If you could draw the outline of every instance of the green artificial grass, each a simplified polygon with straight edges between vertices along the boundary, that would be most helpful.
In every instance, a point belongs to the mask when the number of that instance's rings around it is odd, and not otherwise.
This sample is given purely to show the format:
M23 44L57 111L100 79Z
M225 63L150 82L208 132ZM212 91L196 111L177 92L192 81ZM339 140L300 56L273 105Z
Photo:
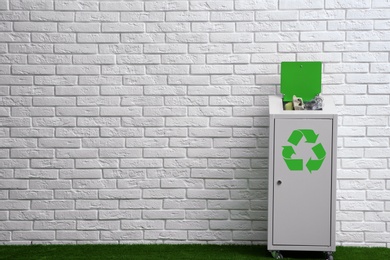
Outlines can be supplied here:
M8 259L12 260L17 259L40 260L83 259L99 260L108 259L120 259L143 260L157 259L170 260L231 260L260 260L273 259L265 246L224 245L221 246L217 245L38 245L18 246L4 245L0 247L0 259ZM368 248L346 247L338 247L334 256L334 260L347 260L390 259L390 248ZM307 260L312 259L324 259L324 255L320 252L283 252L284 259L290 259L294 260L303 259Z

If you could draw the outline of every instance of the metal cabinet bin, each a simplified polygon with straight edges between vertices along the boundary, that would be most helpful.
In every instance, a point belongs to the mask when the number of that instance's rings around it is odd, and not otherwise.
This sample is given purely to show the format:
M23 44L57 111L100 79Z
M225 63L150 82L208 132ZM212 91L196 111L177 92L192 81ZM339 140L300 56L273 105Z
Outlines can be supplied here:
M270 120L269 133L269 181L268 226L268 249L276 259L283 258L281 251L321 251L325 252L326 259L332 260L335 249L335 207L336 187L337 113L331 98L325 96L323 109L316 111L290 111L284 110L282 97L276 96L269 96L269 116Z

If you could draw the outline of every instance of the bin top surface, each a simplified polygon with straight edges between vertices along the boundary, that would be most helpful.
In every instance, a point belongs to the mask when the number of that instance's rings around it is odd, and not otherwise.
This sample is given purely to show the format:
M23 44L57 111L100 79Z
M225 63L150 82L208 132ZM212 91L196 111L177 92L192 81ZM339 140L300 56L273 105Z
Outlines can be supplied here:
M322 64L321 62L281 62L281 93L284 94L284 101L292 101L294 95L303 98L304 101L309 101L313 99L316 95L321 93L321 86Z

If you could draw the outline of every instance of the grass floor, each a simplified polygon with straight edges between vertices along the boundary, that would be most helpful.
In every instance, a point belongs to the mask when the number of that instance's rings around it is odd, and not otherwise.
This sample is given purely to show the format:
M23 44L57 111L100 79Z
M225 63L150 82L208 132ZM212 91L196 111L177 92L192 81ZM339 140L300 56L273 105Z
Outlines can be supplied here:
M12 246L5 245L0 247L0 259L5 259L14 260L18 259L37 260L85 259L92 260L120 259L143 260L155 259L174 260L251 260L268 260L272 258L265 246L249 246L225 245L221 246L215 245L44 245ZM378 259L383 260L390 259L390 248L368 248L346 247L337 247L334 257L335 260L365 260ZM307 260L312 259L324 259L322 252L283 252L284 259L303 259Z

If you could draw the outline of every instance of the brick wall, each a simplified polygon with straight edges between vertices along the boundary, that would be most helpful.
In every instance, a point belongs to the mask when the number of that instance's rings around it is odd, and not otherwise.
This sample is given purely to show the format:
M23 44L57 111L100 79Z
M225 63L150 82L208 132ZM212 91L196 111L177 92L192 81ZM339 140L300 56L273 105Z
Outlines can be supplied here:
M337 242L343 245L390 246L390 195L389 98L390 2L385 0L283 0L99 1L25 0L0 0L0 244L32 243L265 243L267 214L268 95L277 93L280 74L280 61L323 60L323 94L334 96L339 112L339 144L337 210Z

